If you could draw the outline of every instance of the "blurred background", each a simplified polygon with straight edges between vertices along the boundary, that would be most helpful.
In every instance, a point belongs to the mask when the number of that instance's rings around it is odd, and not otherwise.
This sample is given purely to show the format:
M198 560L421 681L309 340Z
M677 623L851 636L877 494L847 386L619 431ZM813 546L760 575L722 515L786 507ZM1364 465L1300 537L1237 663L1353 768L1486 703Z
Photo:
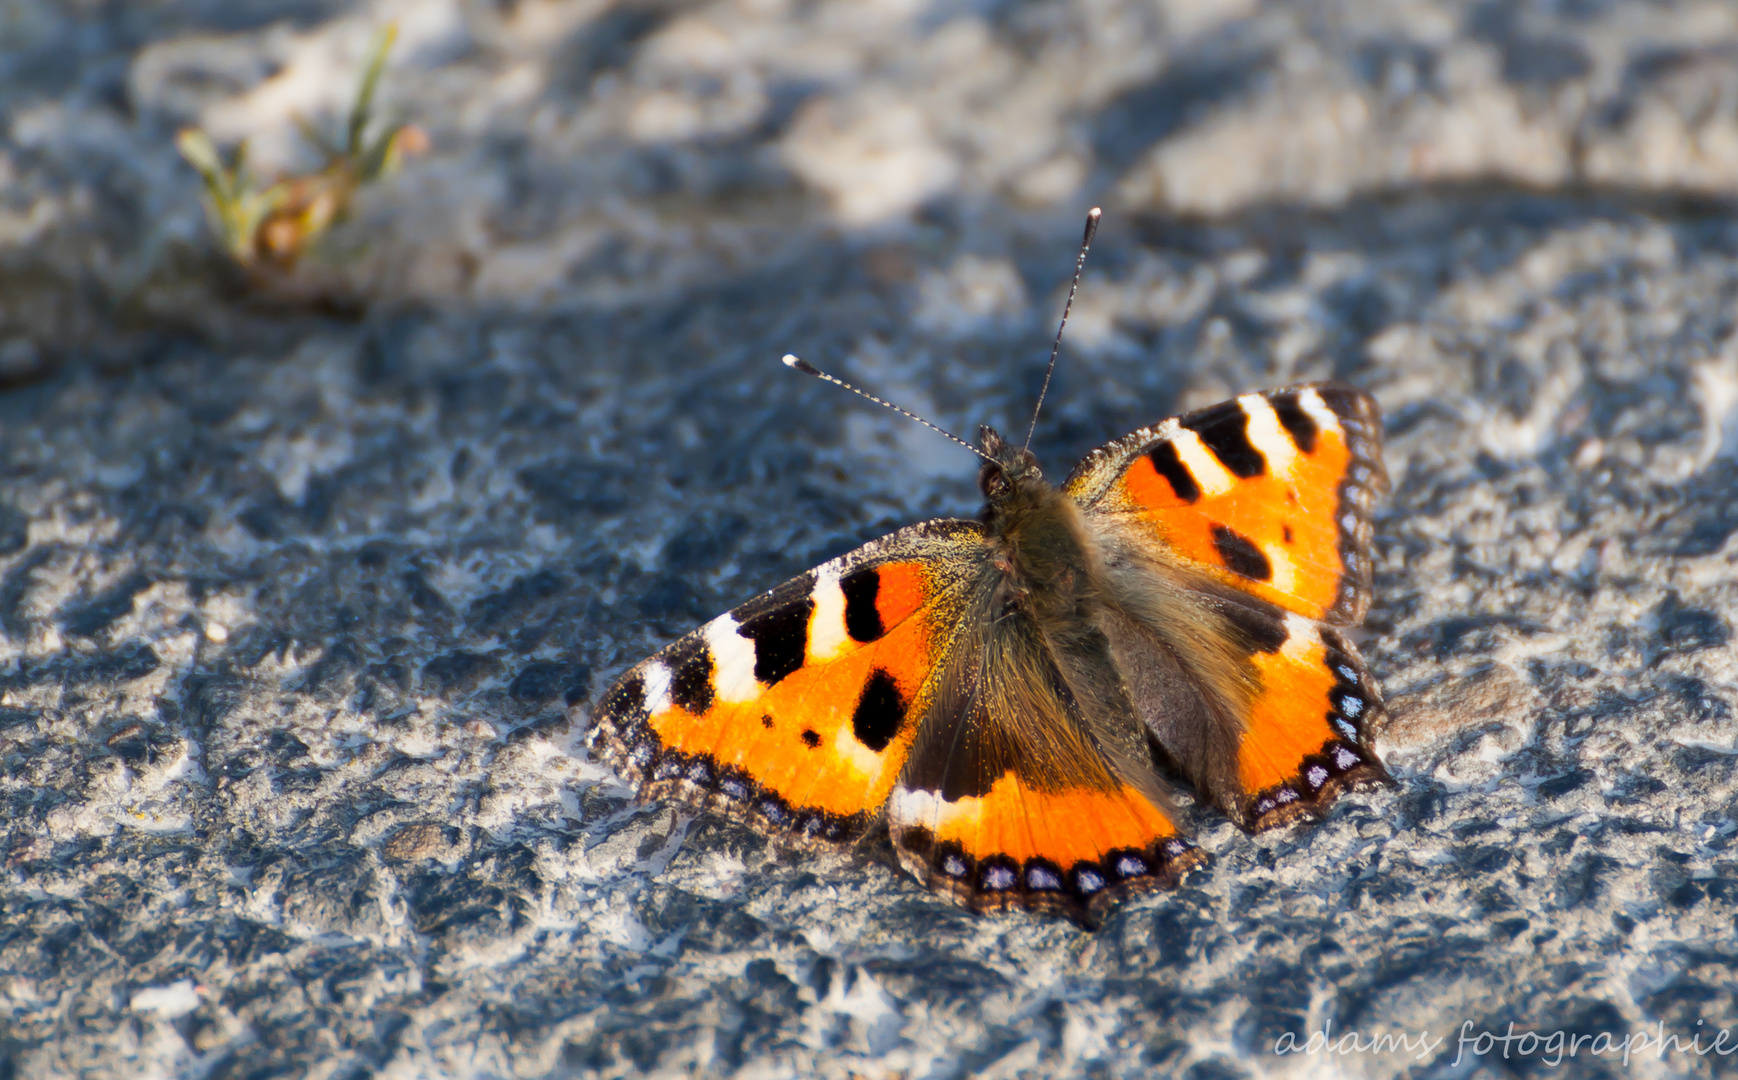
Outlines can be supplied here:
M223 323L185 253L206 244L195 184L172 144L176 130L196 125L227 149L246 139L255 171L267 177L310 170L319 162L298 125L338 126L381 27L398 27L378 108L427 132L427 155L360 201L352 250L325 271L335 297L360 305L598 315L770 278L819 257L888 289L922 282L901 314L930 341L971 335L982 323L1014 334L1068 263L1055 242L1091 202L1105 202L1124 258L1094 267L1126 284L1089 292L1080 346L1149 345L1210 307L1227 274L1266 283L1303 274L1360 296L1334 312L1366 335L1416 302L1413 267L1372 268L1374 234L1422 224L1376 208L1427 192L1433 209L1534 192L1671 204L1729 193L1738 174L1733 14L1726 3L1277 4L1160 0L1148 3L601 3L44 3L10 0L4 10L5 219L7 369L15 377L89 352L120 363L134 333ZM1276 311L1236 321L1235 345L1258 336L1286 367L1324 349ZM1265 259L1197 269L1128 254L1148 248L1257 249ZM1357 252L1309 250L1298 234L1306 219L1363 228ZM1209 227L1264 227L1267 244Z
M1737 526L1738 8L1725 0L1300 0L377 0L0 0L0 854L0 1076L967 1076L1308 1075L1318 1060L1273 1056L1280 1033L1349 1027L1450 1037L1439 1057L1360 1057L1357 1075L1448 1075L1462 1020L1591 1031L1731 1022L1736 903L1731 534ZM732 825L644 806L575 748L590 703L625 666L740 600L905 522L976 511L973 460L934 434L780 367L788 350L969 437L981 421L1018 430L1035 396L1087 207L1106 208L1035 447L1054 478L1091 447L1171 413L1260 387L1331 376L1371 389L1386 412L1394 495L1378 524L1378 599L1363 646L1394 707L1380 746L1401 786L1348 799L1321 828L1248 839L1206 811L1194 819L1215 866L1180 892L1127 905L1097 937L1040 918L971 919L900 878L882 847L799 859ZM355 112L365 71L384 56L370 110Z

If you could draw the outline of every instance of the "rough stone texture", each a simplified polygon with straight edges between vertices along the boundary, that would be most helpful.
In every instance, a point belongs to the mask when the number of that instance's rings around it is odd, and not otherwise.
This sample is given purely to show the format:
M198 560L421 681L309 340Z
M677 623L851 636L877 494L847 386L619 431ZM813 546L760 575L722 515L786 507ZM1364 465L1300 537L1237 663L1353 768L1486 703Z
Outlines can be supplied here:
M1738 10L1725 2L888 2L516 3L161 0L154 4L0 3L0 847L0 1075L24 1077L1063 1076L1463 1076L1545 1071L1539 1060L1456 1059L1459 1028L1693 1033L1738 1024L1734 595L1738 595L1738 248ZM1322 826L1249 839L1205 811L1196 824L1214 863L1178 892L1125 905L1096 936L1037 917L973 918L928 896L893 870L884 843L826 859L795 858L740 828L643 805L577 753L569 723L620 669L705 617L903 521L974 511L972 460L921 429L785 371L775 357L794 349L956 429L1021 422L1035 389L1083 208L1108 209L1037 448L1052 470L1136 424L1256 386L1334 374L1372 389L1386 408L1394 495L1380 519L1378 597L1364 647L1394 706L1381 746L1401 783L1344 799ZM195 180L169 146L175 126L194 121L280 165L296 161L293 115L334 116L374 26L402 20L388 103L431 130L435 152L374 193L309 275L321 305L247 293L205 251ZM1434 1052L1275 1057L1277 1039L1334 1031L1432 1036ZM1737 1058L1647 1053L1646 1075L1730 1073ZM1573 1075L1631 1074L1583 1049Z

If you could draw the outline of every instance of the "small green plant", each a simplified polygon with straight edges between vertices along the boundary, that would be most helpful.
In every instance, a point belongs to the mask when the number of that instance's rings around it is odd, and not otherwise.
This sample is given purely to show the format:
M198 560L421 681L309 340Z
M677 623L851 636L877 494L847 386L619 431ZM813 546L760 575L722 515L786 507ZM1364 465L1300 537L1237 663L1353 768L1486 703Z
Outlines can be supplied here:
M245 139L228 162L203 130L187 129L178 134L176 147L202 178L209 221L226 252L242 267L290 270L305 251L336 224L347 218L357 190L395 172L405 158L427 150L428 136L413 124L388 125L369 140L375 94L397 29L390 23L378 36L350 112L342 142L330 141L304 118L296 118L301 133L323 157L322 168L312 173L284 178L263 187L247 167Z

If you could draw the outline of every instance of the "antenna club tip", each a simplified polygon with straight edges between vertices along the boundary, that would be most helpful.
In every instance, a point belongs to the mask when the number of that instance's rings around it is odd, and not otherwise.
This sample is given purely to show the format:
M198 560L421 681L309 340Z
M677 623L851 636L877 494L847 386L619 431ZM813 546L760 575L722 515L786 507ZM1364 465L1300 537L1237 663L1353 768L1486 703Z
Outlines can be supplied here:
M1080 256L1083 260L1086 252L1086 248L1094 239L1102 217L1102 207L1094 206L1089 210L1086 219Z
M822 373L812 365L793 354L785 354L782 358L782 363L786 366L802 373L817 376Z

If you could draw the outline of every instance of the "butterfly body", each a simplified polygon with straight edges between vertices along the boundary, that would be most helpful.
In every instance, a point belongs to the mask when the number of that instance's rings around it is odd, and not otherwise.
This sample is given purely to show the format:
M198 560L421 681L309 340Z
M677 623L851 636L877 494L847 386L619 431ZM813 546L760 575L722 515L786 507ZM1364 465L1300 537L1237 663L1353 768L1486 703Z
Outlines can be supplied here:
M1175 775L1251 832L1320 811L1344 788L1386 776L1366 740L1381 699L1354 648L1334 627L1360 620L1369 600L1369 502L1383 487L1375 403L1355 389L1324 383L1244 397L1136 432L1089 455L1061 487L1047 483L1030 453L981 428L983 510L977 520L938 520L906 528L813 570L715 620L630 670L600 701L591 744L648 797L672 797L730 814L798 844L849 844L884 819L901 865L937 891L978 910L1010 906L1056 912L1092 925L1119 896L1174 884L1204 858L1187 837L1169 791Z

